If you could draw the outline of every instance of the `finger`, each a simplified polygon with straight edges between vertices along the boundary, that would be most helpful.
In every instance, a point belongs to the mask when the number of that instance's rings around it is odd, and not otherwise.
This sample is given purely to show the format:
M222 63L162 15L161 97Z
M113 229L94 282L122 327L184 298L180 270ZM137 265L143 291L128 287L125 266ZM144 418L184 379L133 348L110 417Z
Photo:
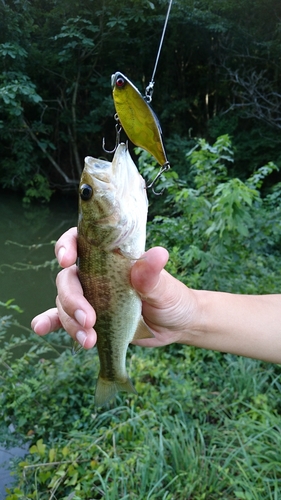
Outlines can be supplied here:
M76 340L86 349L92 348L96 343L96 332L91 328L87 330L81 329L81 325L67 315L61 306L59 300L57 300L57 308L50 309L38 315L32 320L31 325L35 333L41 336L45 335L60 328L64 328L71 337Z
M45 335L60 328L62 325L59 318L57 308L52 308L34 317L31 323L31 326L35 333L41 336Z
M92 328L81 328L81 325L73 318L68 315L63 308L61 303L59 297L57 297L56 302L58 313L62 326L73 339L78 341L83 348L88 349L92 348L96 344L97 336L95 330Z
M134 264L131 273L131 280L134 287L140 295L142 300L142 314L145 322L154 332L156 338L135 342L139 345L155 346L159 344L159 339L161 345L177 341L177 338L170 333L178 329L180 323L180 330L185 323L185 316L183 302L183 298L186 294L187 287L165 271L164 267L168 259L168 253L163 247L155 247L146 252L142 258Z
M67 231L60 237L56 243L55 248L55 253L57 258L60 265L65 268L71 266L76 262L77 256L77 227L73 227Z
M58 273L56 281L59 299L63 311L70 317L76 320L82 328L87 329L92 328L96 321L96 315L93 308L83 295L82 287L77 274L77 269L76 265L72 265L71 267L64 269Z
M167 262L169 257L168 251L162 247L154 247L147 251L134 265L131 272L131 281L134 288L136 289L143 299L153 299L153 297L158 295L158 290L160 278L160 274Z

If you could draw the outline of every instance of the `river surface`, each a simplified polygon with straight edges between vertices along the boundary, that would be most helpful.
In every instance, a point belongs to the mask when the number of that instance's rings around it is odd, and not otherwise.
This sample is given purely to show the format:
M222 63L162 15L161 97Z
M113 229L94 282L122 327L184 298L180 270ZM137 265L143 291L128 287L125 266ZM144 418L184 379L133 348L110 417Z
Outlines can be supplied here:
M0 500L4 500L6 496L6 487L11 487L13 482L13 478L10 474L8 467L9 461L19 457L23 457L26 453L26 448L16 447L8 449L8 450L0 446Z
M37 314L48 308L53 307L56 295L55 278L59 268L52 270L50 266L34 268L54 259L54 245L52 241L56 240L66 230L76 224L77 218L77 198L68 196L62 194L54 198L49 205L40 205L36 204L24 208L20 197L12 192L0 190L0 301L6 303L9 299L14 299L13 303L19 306L23 311L22 313L14 313L17 321L26 327L30 329L30 321ZM19 457L25 453L25 449L15 448L6 451L1 444L0 449L0 500L5 499L5 490L4 485L12 483L8 469L3 466L3 462L15 456ZM12 312L0 306L0 317ZM36 334L26 330L26 335L31 337ZM43 246L37 248L38 244Z
M70 197L63 195L58 196L48 205L33 205L27 208L23 207L20 197L10 192L0 191L0 301L5 302L11 299L23 310L22 314L17 315L17 321L29 328L32 317L47 308L53 307L56 294L55 279L58 269L51 270L50 266L42 267L37 270L33 268L54 259L54 246L52 241L56 240L65 230L77 224L77 200L75 196ZM9 313L1 308L0 315ZM39 249L36 245L42 245Z

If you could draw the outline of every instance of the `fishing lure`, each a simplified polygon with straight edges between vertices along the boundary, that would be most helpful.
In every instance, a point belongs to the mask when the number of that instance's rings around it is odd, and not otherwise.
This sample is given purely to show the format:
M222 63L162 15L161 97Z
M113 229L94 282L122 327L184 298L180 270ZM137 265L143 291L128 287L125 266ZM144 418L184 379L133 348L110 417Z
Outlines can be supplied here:
M121 125L128 137L135 145L140 147L151 153L161 166L167 163L167 159L162 139L161 127L155 114L146 100L139 91L126 76L119 72L112 75L111 80L115 108Z
M158 119L145 98L141 94L139 91L127 77L120 72L116 72L111 78L113 98L117 115L116 119L119 121L121 126L124 130L128 137L135 145L144 149L152 155L157 161L161 167L160 171L156 177L148 187L152 187L162 174L162 173L170 168L170 164L167 158L163 143L161 128Z

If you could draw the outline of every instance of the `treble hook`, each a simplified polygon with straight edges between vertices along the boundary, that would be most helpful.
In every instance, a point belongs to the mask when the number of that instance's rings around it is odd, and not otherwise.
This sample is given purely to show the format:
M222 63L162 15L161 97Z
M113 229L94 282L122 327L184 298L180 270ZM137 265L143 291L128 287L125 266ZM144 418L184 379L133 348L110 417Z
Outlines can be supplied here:
M154 191L154 187L157 182L161 176L164 172L170 169L170 163L167 161L160 169L157 175L156 176L148 186L146 186L146 189L152 189L152 192L156 195L158 196L163 194L164 188L159 192Z
M104 151L105 152L109 154L113 154L116 150L118 146L120 143L120 136L122 128L117 113L114 116L114 118L117 122L115 126L116 135L116 139L115 146L113 150L107 150L105 147L105 138L103 138L102 143L102 147Z

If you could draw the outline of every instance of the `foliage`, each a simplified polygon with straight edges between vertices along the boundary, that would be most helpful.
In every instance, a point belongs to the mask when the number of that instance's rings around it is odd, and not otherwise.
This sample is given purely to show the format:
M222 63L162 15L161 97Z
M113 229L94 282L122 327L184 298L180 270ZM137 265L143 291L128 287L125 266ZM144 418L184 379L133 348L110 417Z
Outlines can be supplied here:
M41 199L45 201L49 202L52 194L52 190L49 187L46 177L42 176L41 174L37 173L25 184L26 188L25 195L23 199L23 203L29 203L35 199Z
M7 445L20 440L30 443L29 451L24 461L14 464L16 484L7 491L7 499L137 499L196 500L211 499L277 500L281 487L280 425L280 367L238 357L178 346L149 350L131 347L128 357L129 370L140 396L118 396L117 405L103 410L94 408L93 395L98 363L96 352L84 352L72 357L68 340L63 333L50 335L46 341L33 335L21 336L22 327L14 317L18 307L8 301L0 321L0 437ZM156 189L165 187L165 196L151 199L148 245L161 244L169 249L170 259L167 269L189 286L245 293L281 293L280 260L280 201L281 197L279 132L280 124L280 4L274 0L263 1L179 0L174 3L157 72L153 105L162 125L172 168L161 180ZM123 71L143 91L152 73L167 6L167 1L127 0L121 3L114 0L56 1L8 0L0 3L0 184L23 192L27 203L34 199L49 201L53 189L74 189L80 176L83 156L104 154L101 149L102 136L114 143L113 103L110 94L110 75L117 70ZM156 166L146 153L140 153L139 164L146 178L153 179ZM26 351L19 358L19 348L23 345Z
M151 77L167 8L167 2L163 0L124 0L121 5L114 0L85 0L82 5L73 1L23 1L10 0L0 3L0 140L1 145L0 182L2 186L23 191L28 199L50 199L52 189L75 189L80 176L84 157L88 155L105 155L101 148L102 137L106 135L107 143L114 143L114 110L110 86L110 75L118 70L123 71L143 93ZM191 136L199 136L214 140L218 135L231 134L238 161L235 165L237 175L248 178L256 167L264 166L269 156L276 164L280 164L279 139L280 109L280 6L276 0L258 1L251 5L245 0L239 2L211 0L179 0L174 2L157 71L153 105L162 125L168 152L174 168L182 175L183 158L175 150L175 137L180 145L189 141Z
M270 162L256 170L245 182L228 174L234 158L230 138L226 135L218 138L212 146L202 139L198 140L198 145L187 154L193 179L189 181L189 187L179 182L175 174L166 181L167 194L163 209L163 215L156 215L148 227L148 245L162 245L169 249L170 259L167 269L191 287L225 290L240 293L278 293L281 287L280 262L280 185L263 197L261 191L265 179L278 169L274 163ZM144 166L142 171L146 176L150 167Z
M15 333L20 326L10 313L15 307L11 301L3 305L10 315L2 316L0 326L0 439L8 444L20 440L30 444L25 459L14 464L15 485L7 490L7 500L26 499L108 499L218 500L262 500L277 500L281 485L280 397L281 373L279 366L245 358L184 346L173 345L157 350L130 346L127 358L128 368L139 396L118 394L117 403L105 408L95 408L93 395L99 360L95 351L84 351L72 356L68 336L62 332L50 334L47 340L28 333L28 338ZM257 170L243 182L227 173L235 159L230 139L224 134L212 146L202 139L185 156L189 166L188 183L172 170L163 176L158 188L165 187L162 217L155 215L149 226L149 244L163 244L170 250L169 270L184 282L197 286L246 293L263 293L280 292L281 285L280 262L280 211L281 185L277 184L262 197L261 190L265 181L277 168L271 161ZM150 179L155 173L155 164L148 154L141 152L139 162L142 173ZM17 358L14 353L23 342L27 345L24 354ZM12 339L5 341L8 328L13 330Z
M191 348L176 348L172 346L163 351L131 348L128 356L130 371L140 396L119 396L117 405L107 409L95 409L93 402L93 387L96 376L97 355L87 351L72 357L69 349L57 358L47 360L41 349L36 362L34 347L18 360L1 369L1 419L16 426L16 437L30 442L29 454L15 466L17 473L16 485L7 491L7 500L22 498L99 499L142 498L161 499L245 498L258 499L274 498L280 488L281 475L280 462L280 370L272 365L228 355L221 355Z

